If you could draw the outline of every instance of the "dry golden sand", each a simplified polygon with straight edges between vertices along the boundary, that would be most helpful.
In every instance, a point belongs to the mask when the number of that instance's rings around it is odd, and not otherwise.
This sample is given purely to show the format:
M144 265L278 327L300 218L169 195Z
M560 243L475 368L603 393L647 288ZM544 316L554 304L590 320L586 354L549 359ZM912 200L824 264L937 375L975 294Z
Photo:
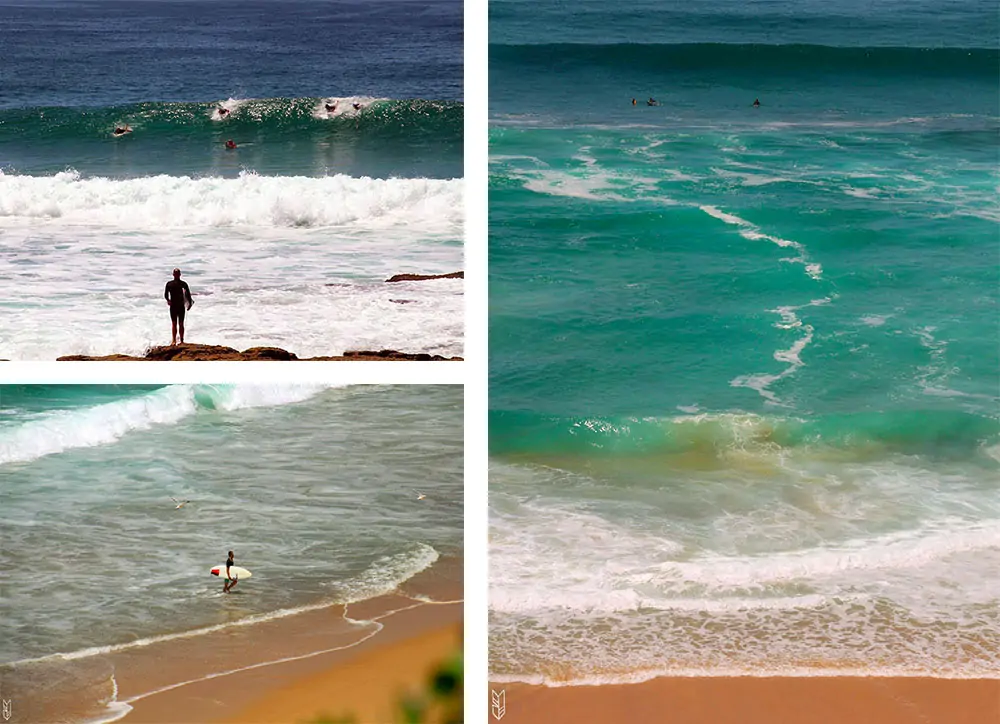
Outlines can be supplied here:
M491 683L491 690L505 690L506 710L502 724L568 724L616 722L662 722L666 724L1000 724L1000 679L879 678L875 677L802 677L790 678L727 677L661 678L637 684L623 685L555 687Z
M308 722L322 716L335 720L350 717L357 722L394 722L399 720L398 700L407 694L421 691L435 668L461 649L461 625L452 625L403 640L395 644L379 648L258 698L233 716L223 720L232 724L261 724L273 722Z

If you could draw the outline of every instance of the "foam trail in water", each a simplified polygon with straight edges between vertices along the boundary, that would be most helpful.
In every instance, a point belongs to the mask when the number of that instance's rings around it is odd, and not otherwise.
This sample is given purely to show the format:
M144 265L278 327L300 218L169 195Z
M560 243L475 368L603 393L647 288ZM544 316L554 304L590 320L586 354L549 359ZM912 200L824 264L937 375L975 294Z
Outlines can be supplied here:
M755 374L739 376L730 381L731 387L744 387L756 390L770 404L785 405L770 388L773 383L791 375L804 365L799 355L813 339L814 328L810 325L803 325L795 313L799 309L810 306L820 306L830 302L832 298L821 298L800 306L783 306L771 311L781 316L781 321L773 325L780 329L802 329L804 334L787 349L774 351L773 358L788 365L783 371L777 374Z
M801 243L765 234L760 231L759 227L735 215L724 212L713 206L703 205L698 208L711 216L728 224L740 227L740 235L749 240L764 240L772 242L780 247L793 248L799 252L798 256L782 260L794 263L799 263L803 265L808 276L817 281L822 278L822 268L820 264L808 261L805 247Z

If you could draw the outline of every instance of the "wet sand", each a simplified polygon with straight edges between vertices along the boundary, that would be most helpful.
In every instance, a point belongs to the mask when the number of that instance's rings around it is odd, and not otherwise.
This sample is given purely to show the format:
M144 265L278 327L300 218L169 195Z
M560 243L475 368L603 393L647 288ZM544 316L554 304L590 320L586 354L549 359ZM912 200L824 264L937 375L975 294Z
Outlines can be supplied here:
M322 714L334 717L355 716L357 721L373 721L362 717L372 706L395 705L398 693L424 682L428 672L460 649L463 608L460 558L442 560L403 584L396 593L344 606L333 606L250 627L251 636L240 634L241 644L228 652L224 667L216 663L212 668L223 674L197 678L201 655L208 654L215 643L198 636L198 652L161 661L158 667L172 669L165 677L175 682L191 682L157 693L141 677L119 682L119 701L128 701L132 709L122 721L128 724L231 721L310 722ZM345 621L366 622L346 628ZM316 690L313 697L302 695L306 690ZM139 683L141 692L132 687Z
M463 605L459 602L447 604L422 604L390 615L380 620L384 627L377 635L350 647L281 663L275 663L188 684L131 702L132 710L122 721L128 724L225 721L234 722L309 722L324 714L333 717L355 716L357 721L394 721L390 712L389 718L369 718L372 712L391 711L398 695L422 684L430 671L460 648ZM378 609L387 601L376 601L350 608L350 615L383 615Z
M302 677L290 684L253 699L241 710L223 721L233 724L252 724L276 722L312 722L321 717L332 721L379 722L401 721L399 704L402 697L421 693L434 670L462 649L462 628L460 624L452 624L389 644L373 646L371 651L328 666L325 671Z
M552 724L587 722L668 722L672 724L994 724L1000 723L1000 679L883 678L879 677L664 677L637 684L619 685L551 687L491 682L491 691L505 690L506 709L503 724L539 723Z
M73 721L195 723L227 720L261 699L317 675L337 671L332 680L356 670L362 679L385 680L389 688L367 690L374 695L413 681L423 682L428 669L443 662L457 648L452 645L463 621L462 557L445 557L389 594L351 604L315 605L287 616L249 622L242 618L210 629L149 639L142 645L125 645L70 658L56 657L0 667L4 698L15 702L11 723ZM283 716L274 721L311 721L314 712L304 709L291 720ZM356 700L345 700L347 710L356 707ZM398 671L398 680L387 676L390 668ZM237 612L239 593L230 603ZM325 706L338 701L323 699Z

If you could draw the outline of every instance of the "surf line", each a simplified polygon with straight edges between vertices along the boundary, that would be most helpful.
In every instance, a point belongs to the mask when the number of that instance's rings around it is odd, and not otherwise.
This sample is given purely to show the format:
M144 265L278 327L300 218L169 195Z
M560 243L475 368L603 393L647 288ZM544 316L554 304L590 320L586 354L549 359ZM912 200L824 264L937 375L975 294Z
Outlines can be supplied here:
M89 720L88 724L109 724L122 718L133 710L132 704L142 699L188 685L223 677L233 674L279 664L306 659L325 654L356 647L380 633L384 628L381 620L401 612L428 605L451 605L464 603L464 599L442 601L417 599L411 596L403 596L416 602L414 604L385 612L370 619L352 619L347 614L349 604L344 604L343 620L355 626L375 626L374 630L354 642L305 654L252 664L247 666L210 674L205 676L172 684L131 697L121 702L117 701L118 684L112 672L111 679L113 689L112 696L105 705L115 713L111 716Z

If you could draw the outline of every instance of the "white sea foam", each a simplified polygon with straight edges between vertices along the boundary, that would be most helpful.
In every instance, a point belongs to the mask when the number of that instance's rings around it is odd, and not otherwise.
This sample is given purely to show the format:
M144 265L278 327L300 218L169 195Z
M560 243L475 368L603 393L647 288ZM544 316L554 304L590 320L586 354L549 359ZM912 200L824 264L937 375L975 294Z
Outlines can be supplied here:
M150 429L155 426L173 424L193 414L205 404L228 410L265 406L277 406L299 402L315 395L324 388L316 386L284 386L250 387L172 386L132 398L83 408L42 414L36 419L9 430L0 430L0 465L23 462L73 449L104 445L115 442L131 432Z
M760 231L759 227L733 214L724 212L716 207L708 205L703 205L698 208L710 216L728 224L740 227L740 235L749 240L763 240L772 242L780 247L796 249L799 253L798 257L785 260L803 264L808 276L818 281L822 279L822 268L820 264L809 261L805 246L798 242L766 234Z
M401 227L416 233L460 234L464 215L462 180L352 178L343 174L319 178L262 176L243 171L238 178L158 176L119 180L101 177L85 178L73 170L49 176L0 175L0 228L30 224L98 226L126 231L234 227L307 228L328 227L370 229Z
M464 283L460 278L386 285L384 280L397 273L441 274L462 269L461 181L377 181L344 177L324 179L274 179L248 175L238 179L189 179L162 177L129 181L79 180L0 176L0 207L12 213L49 187L55 188L56 207L67 202L56 218L0 215L0 235L6 256L15 263L0 266L0 283L16 288L19 313L6 315L0 325L0 359L51 360L63 355L144 354L148 347L169 342L170 322L162 295L171 267L180 266L196 302L186 321L186 341L230 346L241 350L255 346L278 346L303 357L338 354L354 349L380 349L462 355ZM286 203L267 195L276 194L319 222L324 216L358 212L365 206L371 214L343 227L276 226L272 223L293 223ZM12 199L3 192L11 183L23 191ZM364 197L369 183L388 194ZM220 226L241 214L246 224ZM352 198L336 196L337 189L351 188ZM167 227L160 227L157 213L167 213ZM340 207L355 201L360 205L352 212ZM240 197L241 187L252 189L249 198Z
M804 365L799 355L813 339L813 325L804 325L795 312L805 307L826 305L831 302L831 297L812 300L806 305L780 307L771 311L778 314L782 319L773 326L782 329L801 329L804 335L798 339L787 349L780 349L774 352L773 358L788 365L782 372L775 374L758 373L739 376L730 381L730 386L754 389L771 404L778 405L784 404L770 388L772 384L793 374Z
M400 585L435 562L439 556L436 550L426 544L417 544L412 550L378 559L355 579L350 580L340 585L341 592L335 599L253 615L224 623L185 631L143 638L120 644L91 647L67 653L58 653L36 658L20 660L18 664L56 660L75 660L153 645L163 642L200 636L234 627L250 626L311 611L326 609L335 604L348 604L370 599L393 591Z
M365 109L373 103L391 100L386 98L367 96L348 96L344 97L328 97L319 102L313 110L312 116L320 120L338 117L355 117L364 112ZM327 104L335 105L335 110L331 112L326 109ZM358 109L353 108L355 104L360 105Z

